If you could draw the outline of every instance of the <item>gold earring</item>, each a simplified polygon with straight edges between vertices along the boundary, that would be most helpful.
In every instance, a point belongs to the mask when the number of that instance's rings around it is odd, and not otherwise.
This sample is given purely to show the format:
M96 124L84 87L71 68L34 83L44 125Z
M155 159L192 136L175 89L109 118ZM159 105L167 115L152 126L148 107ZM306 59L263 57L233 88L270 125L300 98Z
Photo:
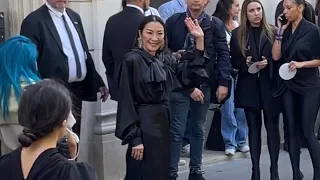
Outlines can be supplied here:
M160 47L161 52L164 48L165 46L165 43L163 43Z
M142 39L140 38L138 38L138 47L141 48L142 48Z

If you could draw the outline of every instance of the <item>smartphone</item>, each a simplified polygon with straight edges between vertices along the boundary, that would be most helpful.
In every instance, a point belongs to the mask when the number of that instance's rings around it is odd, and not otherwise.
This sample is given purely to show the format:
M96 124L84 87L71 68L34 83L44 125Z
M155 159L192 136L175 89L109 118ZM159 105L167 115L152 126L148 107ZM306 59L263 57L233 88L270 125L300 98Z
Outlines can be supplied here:
M285 14L282 14L281 17L280 21L282 26L283 25L284 25L288 23L288 21L285 16Z

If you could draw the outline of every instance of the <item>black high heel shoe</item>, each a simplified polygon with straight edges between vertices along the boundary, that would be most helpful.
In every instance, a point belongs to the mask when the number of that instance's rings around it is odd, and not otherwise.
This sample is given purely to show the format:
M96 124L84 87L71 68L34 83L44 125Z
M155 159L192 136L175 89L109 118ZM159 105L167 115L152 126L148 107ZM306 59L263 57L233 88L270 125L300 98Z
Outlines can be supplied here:
M260 180L260 169L256 170L253 170L252 173L251 180Z

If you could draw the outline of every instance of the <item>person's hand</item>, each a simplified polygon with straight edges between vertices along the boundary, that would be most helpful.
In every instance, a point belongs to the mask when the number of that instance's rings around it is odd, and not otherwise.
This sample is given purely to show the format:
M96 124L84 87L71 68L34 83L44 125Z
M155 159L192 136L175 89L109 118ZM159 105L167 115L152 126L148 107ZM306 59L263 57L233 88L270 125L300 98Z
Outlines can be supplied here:
M216 92L217 101L220 103L227 97L228 93L228 88L223 86L219 86Z
M262 69L264 69L268 64L268 63L267 59L263 56L262 57L262 61L260 61L258 62L256 67L261 70Z
M142 160L143 158L144 148L143 144L139 144L141 145L138 145L134 147L132 147L132 151L131 156L136 160Z
M197 88L193 89L195 90L190 94L190 96L194 101L201 102L203 105L204 99L204 93L203 95L202 91Z
M277 32L281 35L283 35L284 29L285 31L288 27L290 23L289 21L284 25L283 26L281 22L282 18L281 16L284 15L282 14L284 13L280 14L277 20L277 24L280 29L281 26L281 32Z
M291 72L295 70L296 69L303 68L303 62L290 61L292 62L289 63L289 71Z
M185 22L186 25L191 35L192 34L194 36L196 37L194 38L203 38L204 36L203 30L202 29L199 24L197 18L194 22L190 17L186 17Z
M246 63L248 67L253 64L252 61L252 56L247 56L246 59Z
M75 158L77 154L77 144L75 139L71 133L67 133L67 138L68 148L70 155L71 159Z
M172 53L173 57L174 55L178 61L179 60L181 59L183 53L187 51L183 49L184 50L179 50L176 52Z
M104 87L100 87L99 90L99 91L101 95L100 100L101 98L102 102L104 102L108 99L109 95L109 91L107 87L105 85Z

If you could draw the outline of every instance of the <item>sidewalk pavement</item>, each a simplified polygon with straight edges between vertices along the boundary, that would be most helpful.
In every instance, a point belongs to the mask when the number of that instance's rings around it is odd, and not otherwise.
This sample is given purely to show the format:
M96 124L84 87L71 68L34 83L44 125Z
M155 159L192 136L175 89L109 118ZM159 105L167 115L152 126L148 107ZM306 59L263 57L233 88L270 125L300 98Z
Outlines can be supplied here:
M220 163L211 164L207 162L204 157L204 168L205 172L204 177L208 180L250 180L251 176L251 160L248 154L245 158L240 152L235 156L243 156L244 158L237 159L230 161L221 160ZM292 171L288 152L281 151L279 161L279 174L281 180L292 180ZM303 149L301 156L301 170L304 174L304 180L313 180L313 169L309 153L307 149ZM270 163L268 151L264 150L262 152L260 165L261 167L261 180L270 180L269 175L269 169ZM188 180L188 172L187 167L183 167L180 171L179 176L179 180Z

